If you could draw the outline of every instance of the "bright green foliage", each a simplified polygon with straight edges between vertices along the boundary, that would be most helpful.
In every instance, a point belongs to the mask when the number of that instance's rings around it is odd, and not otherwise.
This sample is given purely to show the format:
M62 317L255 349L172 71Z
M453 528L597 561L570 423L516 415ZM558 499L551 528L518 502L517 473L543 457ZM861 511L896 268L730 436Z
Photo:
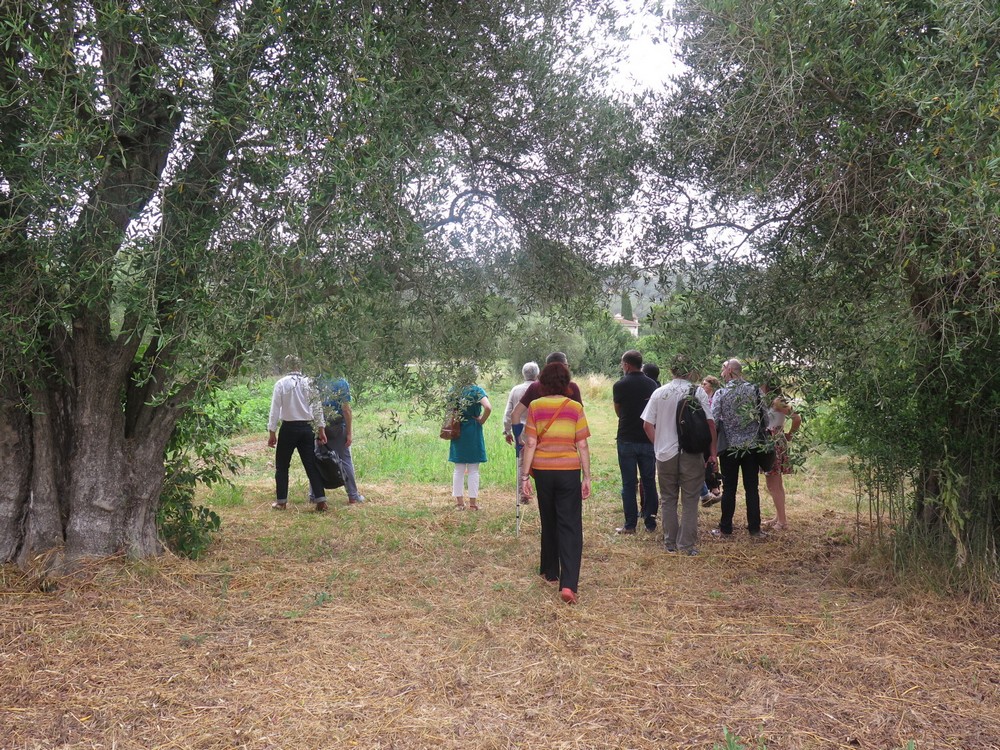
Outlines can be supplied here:
M712 750L749 750L748 746L742 743L739 737L733 733L727 728L723 727L724 745L715 744ZM766 750L766 745L761 741L756 750Z
M507 332L502 339L500 353L510 364L511 372L519 373L524 362L533 361L544 367L546 355L556 350L566 354L572 371L579 374L592 373L612 376L617 372L622 353L636 347L637 341L604 310L570 320L563 316L530 315Z
M157 513L157 525L163 542L177 554L196 559L209 547L212 534L221 528L221 518L209 508L194 505L195 489L200 484L207 487L219 484L231 484L229 477L245 464L245 459L236 456L230 451L227 438L241 427L242 413L246 407L234 400L215 398L190 410L177 424L166 451L166 475Z
M157 524L164 542L169 549L178 554L191 559L198 559L210 546L213 534L221 529L221 518L213 511L205 506L195 505L191 496L185 492L165 495L157 515Z
M798 366L812 395L833 396L874 497L892 497L891 515L949 541L959 566L971 558L993 561L1000 522L1000 324L1000 258L995 245L1000 227L1000 131L1000 56L996 55L1000 7L956 0L885 3L868 0L833 2L693 0L678 4L682 57L690 70L661 103L656 159L665 201L656 232L660 242L683 243L698 265L687 288L705 292L699 314L721 326L714 336L734 354ZM673 302L673 312L683 310L684 299Z

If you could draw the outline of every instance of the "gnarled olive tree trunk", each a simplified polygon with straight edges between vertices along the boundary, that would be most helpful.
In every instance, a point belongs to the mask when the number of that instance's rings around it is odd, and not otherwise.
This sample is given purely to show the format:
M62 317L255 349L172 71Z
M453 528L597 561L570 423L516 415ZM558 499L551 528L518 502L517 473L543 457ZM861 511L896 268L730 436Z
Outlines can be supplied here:
M122 554L140 558L161 552L155 518L164 477L164 451L179 412L167 405L133 404L126 408L126 386L131 376L132 348L101 341L79 328L73 340L65 339L54 360L62 366L50 369L31 391L18 391L15 383L9 381L0 410L0 562L32 567L41 562L43 568L70 566L83 558Z
M531 262L562 250L581 267L600 256L634 180L631 170L639 127L628 106L603 93L599 81L610 71L592 52L602 45L596 25L570 0L498 0L488 3L415 3L398 0L320 0L277 8L271 0L59 2L14 0L5 4L0 38L0 560L24 564L54 549L62 559L118 553L148 555L158 551L154 519L169 437L186 404L233 373L250 353L262 353L269 332L282 325L330 360L334 344L350 359L407 362L419 329L466 356L493 357L493 337L452 334L472 327L429 325L395 300L402 293L438 312L442 298L458 320L472 311L500 325L511 297L503 288L581 296L579 278L536 281ZM467 221L487 228L515 249L498 251L482 232L449 233ZM317 327L320 310L338 326L324 339ZM613 9L610 0L594 0L593 19ZM469 286L469 270L483 275L484 285ZM438 345L432 356L445 360L451 353ZM574 50L589 50L567 66Z

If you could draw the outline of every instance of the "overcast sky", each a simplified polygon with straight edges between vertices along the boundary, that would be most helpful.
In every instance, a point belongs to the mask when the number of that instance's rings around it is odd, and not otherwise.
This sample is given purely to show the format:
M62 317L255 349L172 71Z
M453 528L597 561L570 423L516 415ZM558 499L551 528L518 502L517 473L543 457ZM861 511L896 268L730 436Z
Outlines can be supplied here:
M643 6L649 4L644 0L617 0L620 8L631 25L631 40L626 47L626 57L617 75L613 77L613 84L622 91L634 90L636 86L654 89L660 88L669 77L678 70L678 66L667 44L654 41L663 36L660 17L644 11ZM664 8L669 8L673 3L663 2Z

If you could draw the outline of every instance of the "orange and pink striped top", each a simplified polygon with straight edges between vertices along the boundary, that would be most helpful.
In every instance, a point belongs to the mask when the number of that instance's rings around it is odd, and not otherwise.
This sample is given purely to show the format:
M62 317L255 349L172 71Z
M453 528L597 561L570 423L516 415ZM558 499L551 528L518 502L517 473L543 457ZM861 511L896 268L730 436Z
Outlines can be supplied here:
M590 432L582 404L572 400L567 401L565 396L547 396L536 399L529 404L524 434L526 438L538 438L537 432L542 429L553 420L537 443L535 452L530 469L535 470L577 470L582 469L576 443L589 437Z

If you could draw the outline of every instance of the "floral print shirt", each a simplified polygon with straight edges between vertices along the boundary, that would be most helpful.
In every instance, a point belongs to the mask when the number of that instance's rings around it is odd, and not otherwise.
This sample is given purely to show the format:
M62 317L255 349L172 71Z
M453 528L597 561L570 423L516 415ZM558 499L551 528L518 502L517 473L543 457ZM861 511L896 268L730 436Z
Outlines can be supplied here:
M736 379L728 381L726 386L714 394L712 400L712 415L717 426L721 424L724 428L729 448L752 448L757 444L760 412L756 386L742 379Z

